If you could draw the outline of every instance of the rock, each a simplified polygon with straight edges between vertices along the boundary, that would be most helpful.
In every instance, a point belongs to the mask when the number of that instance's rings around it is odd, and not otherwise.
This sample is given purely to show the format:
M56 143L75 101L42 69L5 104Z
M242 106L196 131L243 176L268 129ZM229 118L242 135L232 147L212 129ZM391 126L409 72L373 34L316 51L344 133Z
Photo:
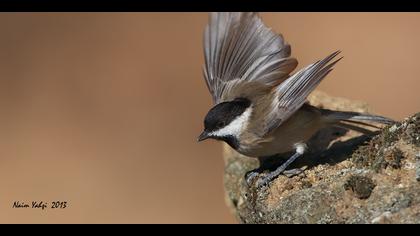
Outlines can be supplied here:
M244 179L245 173L258 167L258 159L246 157L231 149L228 145L224 145L225 174L224 178L226 202L240 223L420 223L420 136L419 132L420 122L420 112L397 124L386 127L378 134L372 137L367 137L356 132L333 128L320 131L310 142L311 152L295 162L291 168L308 167L304 172L289 178L282 175L271 182L269 186L258 189L254 186L248 187ZM350 101L346 99L330 97L324 93L316 92L309 99L311 104L330 109L369 112L369 108L366 103ZM283 161L280 157L275 161Z
M365 199L369 198L372 192L376 185L371 178L364 176L355 175L351 175L347 180L344 185L344 189L347 190L352 190L359 199Z

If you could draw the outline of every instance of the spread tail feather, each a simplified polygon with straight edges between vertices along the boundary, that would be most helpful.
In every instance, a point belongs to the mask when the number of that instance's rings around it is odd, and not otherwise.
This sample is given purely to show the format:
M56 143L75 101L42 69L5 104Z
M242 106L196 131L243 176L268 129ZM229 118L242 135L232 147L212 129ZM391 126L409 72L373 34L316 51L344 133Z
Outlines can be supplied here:
M367 134L369 133L368 130L355 125L356 124L360 125L367 126L379 129L379 127L365 122L370 122L383 124L388 125L396 123L394 120L381 116L377 115L365 114L356 112L336 111L329 110L325 109L320 110L324 116L327 120L335 125L343 128L350 129ZM344 123L345 122L353 123L352 124Z

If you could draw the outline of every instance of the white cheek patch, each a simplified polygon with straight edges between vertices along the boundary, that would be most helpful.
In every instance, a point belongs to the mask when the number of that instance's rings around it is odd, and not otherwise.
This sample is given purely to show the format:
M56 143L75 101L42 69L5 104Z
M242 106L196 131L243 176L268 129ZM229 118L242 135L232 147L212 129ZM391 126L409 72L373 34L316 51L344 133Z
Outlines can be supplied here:
M231 123L224 127L218 130L214 131L210 133L210 136L216 136L220 137L232 135L233 136L238 136L247 125L252 112L252 108L250 107L249 107L238 117L234 119Z

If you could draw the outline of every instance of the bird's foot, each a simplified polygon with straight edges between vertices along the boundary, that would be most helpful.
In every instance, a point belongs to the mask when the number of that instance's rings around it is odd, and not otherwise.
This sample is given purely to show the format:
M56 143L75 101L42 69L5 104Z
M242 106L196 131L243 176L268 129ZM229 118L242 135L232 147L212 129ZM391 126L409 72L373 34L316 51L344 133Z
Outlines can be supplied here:
M284 170L281 171L280 172L278 168L277 170L270 172L266 175L257 179L256 184L257 188L260 189L260 188L269 186L270 182L280 175Z
M252 186L254 182L257 184L257 188L260 188L264 186L268 186L269 183L279 175L282 174L287 177L290 178L294 176L298 175L304 172L307 168L307 166L303 166L305 167L286 170L285 170L279 174L271 172L264 175L260 169L253 170L248 172L245 176L246 184L247 182L248 187Z
M301 168L297 168L283 171L283 173L282 174L289 178L293 177L294 176L298 175L304 172L307 168L307 166L305 166Z
M303 152L299 150L294 154L285 162L275 170L260 178L258 174L262 171L259 171L261 170L248 172L246 179L249 187L253 180L257 177L259 177L256 182L257 186L257 188L260 188L264 186L268 186L269 183L278 176L282 173L288 177L291 177L295 175L299 174L305 170L303 169L293 169L286 171L286 168L295 160L299 157L302 156Z

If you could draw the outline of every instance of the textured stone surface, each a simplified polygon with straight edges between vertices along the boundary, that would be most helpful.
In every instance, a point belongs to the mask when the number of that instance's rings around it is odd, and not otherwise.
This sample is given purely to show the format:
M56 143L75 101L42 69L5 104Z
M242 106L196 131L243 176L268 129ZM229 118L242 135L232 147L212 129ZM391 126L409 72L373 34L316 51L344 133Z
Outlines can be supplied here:
M224 146L226 202L241 223L420 223L420 155L419 150L420 140L419 133L420 113L419 113L393 126L387 127L377 135L370 138L351 131L347 132L337 128L324 130L313 138L311 152L293 164L293 167L307 168L304 172L291 178L282 175L272 181L269 186L257 189L253 186L248 187L244 180L245 173L257 167L258 163L257 159L243 156L239 154L226 145ZM365 112L369 111L367 104L339 98L333 98L318 92L310 97L311 104L332 109Z

